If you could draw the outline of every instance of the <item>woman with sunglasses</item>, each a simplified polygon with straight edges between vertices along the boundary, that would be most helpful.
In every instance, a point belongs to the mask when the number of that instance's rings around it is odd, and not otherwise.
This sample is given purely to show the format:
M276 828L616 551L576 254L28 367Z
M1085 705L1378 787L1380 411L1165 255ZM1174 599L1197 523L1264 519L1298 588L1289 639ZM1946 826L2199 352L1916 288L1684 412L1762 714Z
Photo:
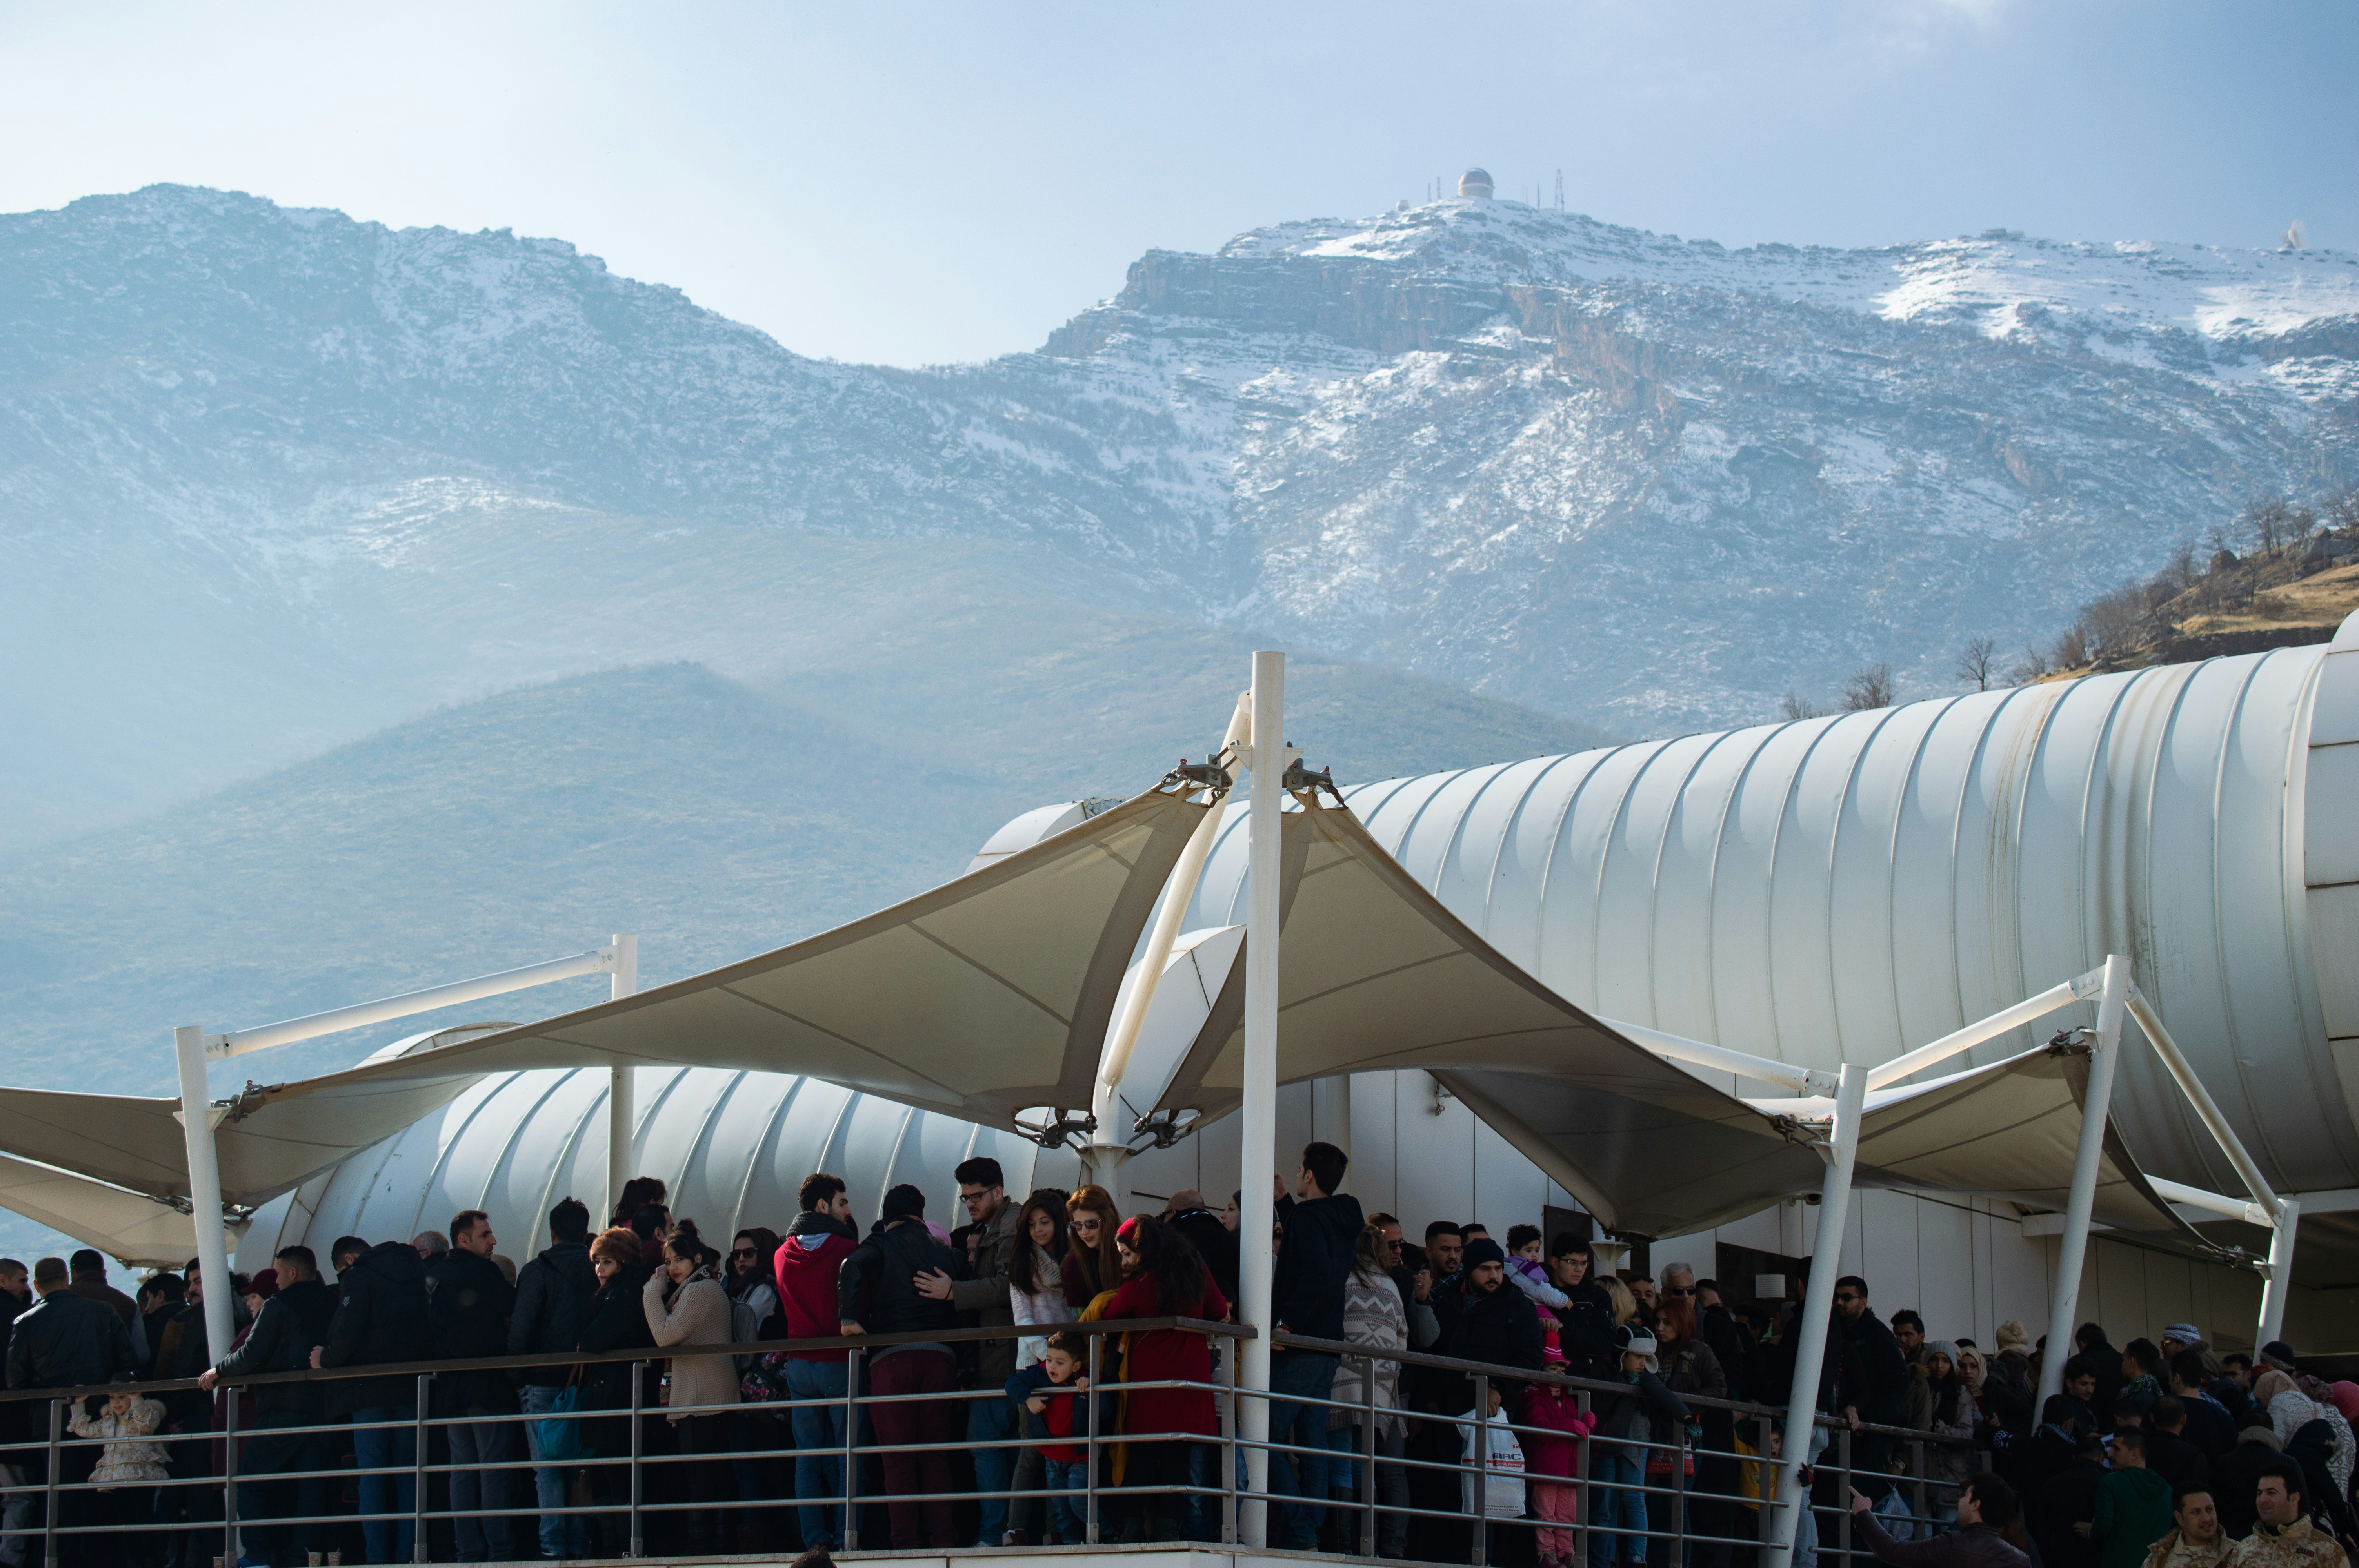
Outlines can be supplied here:
M1067 1201L1069 1245L1061 1271L1065 1300L1077 1314L1087 1316L1090 1305L1122 1284L1122 1271L1114 1235L1121 1219L1109 1192L1100 1185L1089 1184L1077 1189Z
M782 1239L768 1227L756 1227L737 1231L730 1249L725 1288L732 1305L731 1338L739 1341L785 1336L774 1260ZM785 1413L750 1403L733 1417L732 1448L742 1452L788 1448L790 1436ZM750 1504L753 1499L791 1494L776 1460L748 1455L731 1460L739 1498ZM751 1551L753 1542L769 1534L775 1510L747 1506L738 1517L737 1550ZM743 1355L736 1359L741 1379L756 1357Z

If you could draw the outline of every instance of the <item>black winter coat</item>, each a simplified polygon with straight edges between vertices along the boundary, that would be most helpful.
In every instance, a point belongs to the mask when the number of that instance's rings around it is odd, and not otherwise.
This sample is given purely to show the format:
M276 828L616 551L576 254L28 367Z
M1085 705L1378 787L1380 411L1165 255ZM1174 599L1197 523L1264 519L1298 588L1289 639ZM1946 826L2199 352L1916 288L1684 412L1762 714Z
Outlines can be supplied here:
M1168 1224L1193 1246L1228 1301L1237 1300L1241 1265L1238 1239L1210 1209L1199 1206L1173 1215Z
M370 1366L430 1360L434 1354L423 1261L409 1242L389 1241L373 1248L339 1274L339 1301L321 1364L325 1368ZM362 1409L386 1407L415 1410L416 1380L414 1375L338 1379L327 1382L323 1398L327 1413L342 1414Z
M1907 1425L1907 1400L1910 1379L1907 1361L1890 1330L1872 1310L1865 1310L1854 1320L1845 1324L1837 1314L1846 1349L1857 1355L1864 1382L1857 1406L1862 1421L1889 1426Z
M9 1389L36 1389L98 1385L136 1376L137 1368L127 1328L111 1307L59 1290L42 1297L15 1318L10 1327L6 1364Z
M1505 1281L1488 1293L1470 1290L1445 1353L1451 1357L1536 1371L1542 1369L1543 1334L1534 1303L1521 1289ZM1443 1413L1471 1411L1473 1403L1473 1384L1471 1377L1460 1379L1453 1407ZM1511 1410L1523 1385L1517 1381L1494 1376L1492 1382Z
M1358 1237L1365 1225L1357 1197L1343 1194L1295 1204L1288 1221L1272 1282L1272 1320L1292 1334L1332 1340L1343 1340L1344 1286L1352 1267Z
M0 1444L27 1441L31 1429L27 1415L29 1401L10 1401L0 1404ZM30 1303L6 1292L0 1292L0 1380L5 1380L5 1372L14 1320L30 1308Z
M857 1322L870 1335L943 1331L957 1327L957 1314L951 1301L934 1301L919 1293L912 1283L914 1275L937 1270L955 1274L959 1266L950 1249L935 1240L920 1221L909 1220L878 1229L844 1259L838 1274L838 1303L842 1321Z
M2267 1466L2282 1462L2284 1454L2266 1443L2239 1441L2227 1454L2212 1460L2212 1494L2223 1531L2240 1541L2251 1535L2257 1522L2256 1496L2259 1478Z
M584 1353L656 1346L642 1297L651 1269L636 1265L621 1268L593 1299L578 1346ZM593 1410L627 1411L632 1403L631 1378L635 1368L640 1368L639 1400L643 1411L657 1410L657 1378L646 1364L619 1361L582 1366L581 1407ZM584 1440L600 1454L627 1454L630 1439L627 1419L585 1422Z
M510 1355L559 1353L577 1349L599 1288L585 1242L560 1242L546 1249L519 1271L506 1346ZM551 1387L565 1385L571 1369L560 1364L523 1369L520 1379L524 1384Z
M1724 1374L1726 1396L1731 1399L1750 1399L1753 1395L1752 1340L1746 1330L1723 1305L1716 1305L1699 1314L1698 1336L1711 1347ZM1706 1416L1707 1440L1719 1441L1712 1437L1712 1416ZM1782 1405L1787 1390L1780 1390L1771 1402ZM1723 1425L1731 1420L1727 1412L1716 1412Z
M2234 1417L2216 1403L2203 1398L2189 1396L2181 1399L2187 1416L2182 1435L2203 1452L2208 1460L2216 1460L2235 1446L2237 1429Z
M494 1357L506 1354L511 1310L516 1293L499 1267L489 1260L455 1247L429 1275L429 1314L436 1359ZM436 1401L448 1414L513 1413L516 1408L507 1373L495 1368L478 1372L438 1374L434 1385Z
M285 1287L265 1303L244 1343L218 1363L215 1369L225 1377L308 1369L312 1347L326 1346L338 1294L321 1281L308 1279ZM257 1413L315 1416L321 1411L322 1390L334 1386L315 1380L262 1384L252 1390Z
M2076 1522L2094 1519L2098 1487L2107 1471L2097 1462L2077 1459L2048 1477L2041 1487L2038 1523L2035 1537L2043 1568L2096 1568L2103 1557L2100 1543L2082 1536L2072 1528Z
M2169 1482L2174 1491L2189 1487L2208 1487L2210 1481L2209 1458L2198 1445L2189 1441L2183 1433L2174 1434L2148 1425L2145 1430L2147 1465Z

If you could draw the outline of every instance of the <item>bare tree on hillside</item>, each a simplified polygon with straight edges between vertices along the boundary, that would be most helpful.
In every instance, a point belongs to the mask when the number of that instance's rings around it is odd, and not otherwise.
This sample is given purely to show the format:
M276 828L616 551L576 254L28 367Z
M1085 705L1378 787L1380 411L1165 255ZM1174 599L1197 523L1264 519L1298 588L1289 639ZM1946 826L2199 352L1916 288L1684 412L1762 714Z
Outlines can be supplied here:
M2009 672L2007 677L2011 684L2020 686L2039 679L2051 672L2048 654L2035 646L2027 643L2020 660Z
M2242 515L2243 524L2264 554L2275 554L2287 542L2291 531L2292 506L2283 495L2271 493L2257 498L2246 505Z
M1790 688L1781 700L1779 711L1783 720L1793 721L1824 716L1827 710L1811 700L1800 697Z
M1841 700L1845 711L1862 711L1892 707L1896 699L1893 672L1889 664L1879 664L1855 673L1845 684Z
M2143 590L2134 584L2108 592L2084 608L2076 624L2089 654L2097 659L2118 662L2135 654L2144 642L2149 616Z
M2077 622L2058 634L2051 645L2049 657L2054 668L2060 670L2076 668L2091 662L2085 632Z
M1980 636L1969 640L1959 660L1956 674L1960 682L1973 685L1977 691L1987 691L1998 675L1995 640L1987 636Z
M2162 579L2177 593L2183 593L2199 580L2194 540L2184 540L2174 548L2169 557Z
M2359 483L2345 487L2327 497L2320 505L2327 525L2338 530L2359 529Z

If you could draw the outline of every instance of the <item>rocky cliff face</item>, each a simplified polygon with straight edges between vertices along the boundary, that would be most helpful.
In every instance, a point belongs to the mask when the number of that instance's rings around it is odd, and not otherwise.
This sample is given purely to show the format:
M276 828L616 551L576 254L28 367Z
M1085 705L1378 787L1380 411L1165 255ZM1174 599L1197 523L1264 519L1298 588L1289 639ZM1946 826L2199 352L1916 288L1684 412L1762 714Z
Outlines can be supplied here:
M187 786L287 758L437 702L631 659L700 658L731 673L846 657L904 635L919 603L978 614L1010 583L1393 664L1635 734L1742 721L1887 659L1910 696L1942 690L1965 636L2031 637L2266 487L2308 492L2359 469L2359 268L2351 257L1981 238L1858 252L1692 243L1510 203L1451 200L1369 221L1296 223L1245 234L1212 256L1156 252L1033 354L919 373L817 362L549 239L388 229L221 192L162 187L0 220L0 654L27 676L8 701L16 737L56 762L0 804L38 815L168 776Z

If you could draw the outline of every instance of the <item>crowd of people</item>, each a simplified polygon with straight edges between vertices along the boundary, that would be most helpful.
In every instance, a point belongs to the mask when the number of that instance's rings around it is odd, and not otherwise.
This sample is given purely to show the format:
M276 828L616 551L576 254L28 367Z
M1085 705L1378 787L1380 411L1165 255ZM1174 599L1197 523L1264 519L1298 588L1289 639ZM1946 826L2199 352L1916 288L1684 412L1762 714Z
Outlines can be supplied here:
M68 1538L63 1558L196 1568L228 1550L219 1486L167 1484L221 1477L234 1419L242 1563L301 1563L325 1548L378 1563L413 1560L419 1379L370 1368L483 1360L429 1379L429 1555L456 1562L625 1555L632 1478L612 1457L643 1454L642 1512L642 1554L828 1550L846 1542L847 1453L864 1544L912 1551L1081 1542L1093 1510L1105 1541L1219 1540L1221 1336L1129 1322L1231 1319L1240 1283L1239 1193L1217 1212L1192 1191L1126 1217L1102 1186L1009 1195L996 1161L973 1157L955 1167L962 1222L945 1227L910 1184L883 1193L864 1230L844 1181L813 1173L784 1232L747 1227L723 1251L647 1177L628 1183L604 1229L571 1197L549 1212L549 1245L516 1268L480 1210L404 1241L340 1238L326 1260L289 1245L260 1274L231 1278L233 1343L209 1346L198 1264L114 1290L97 1253L0 1264L0 1330L11 1390L187 1379L193 1387L72 1401L61 1524L164 1526L143 1533ZM1344 1152L1315 1141L1275 1190L1267 1535L1273 1547L1358 1554L1553 1568L1748 1568L1771 1426L1731 1403L1783 1404L1799 1307L1733 1299L1687 1264L1617 1278L1582 1236L1437 1220L1417 1237L1344 1192ZM1993 1346L1930 1338L1914 1309L1878 1315L1864 1279L1837 1284L1797 1568L1815 1568L1820 1536L1848 1506L1860 1546L1911 1568L2213 1568L2230 1555L2266 1568L2344 1568L2359 1387L2306 1378L2284 1345L2219 1357L2183 1323L2115 1350L2093 1324L2062 1369L2064 1392L2033 1411L2043 1347L2003 1324ZM11 1444L0 1563L22 1568L40 1501L49 1402L0 1403L0 1444ZM244 1382L310 1368L341 1377ZM1847 1449L1849 1489L1823 1446Z

